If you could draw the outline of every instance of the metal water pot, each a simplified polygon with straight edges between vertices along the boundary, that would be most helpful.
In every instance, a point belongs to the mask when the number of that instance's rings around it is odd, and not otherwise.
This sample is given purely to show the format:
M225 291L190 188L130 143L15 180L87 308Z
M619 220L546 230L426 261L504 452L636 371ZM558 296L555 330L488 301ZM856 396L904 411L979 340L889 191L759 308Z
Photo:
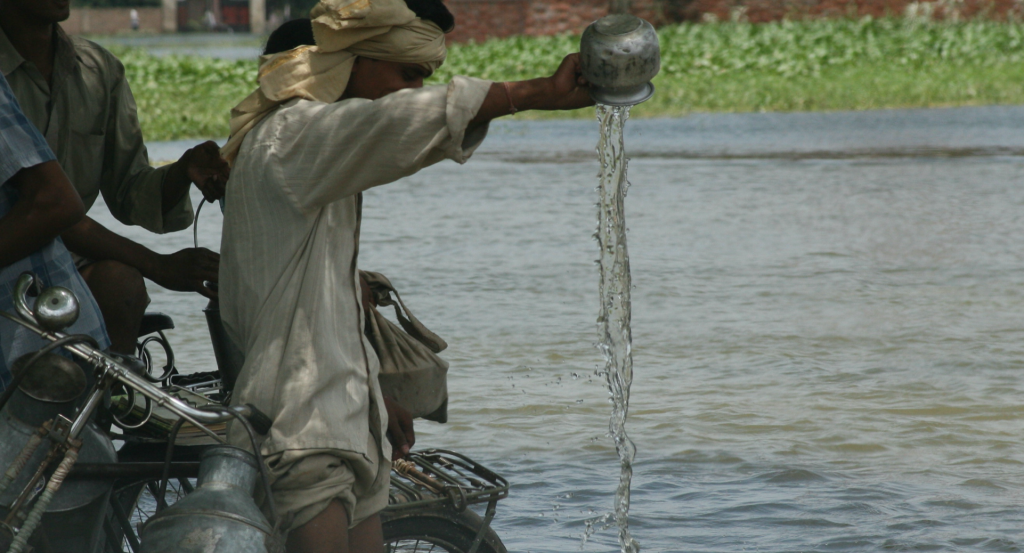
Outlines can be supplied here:
M635 105L647 100L654 94L654 86L650 81L660 72L660 47L656 31L649 22L629 14L617 14L604 17L590 25L582 35L580 48L582 73L591 85L590 95L597 103L615 106Z
M197 488L184 498L153 517L144 525L140 536L142 553L278 553L283 550L270 525L252 499L258 474L255 457L247 451L232 446L218 445L209 448L202 454Z

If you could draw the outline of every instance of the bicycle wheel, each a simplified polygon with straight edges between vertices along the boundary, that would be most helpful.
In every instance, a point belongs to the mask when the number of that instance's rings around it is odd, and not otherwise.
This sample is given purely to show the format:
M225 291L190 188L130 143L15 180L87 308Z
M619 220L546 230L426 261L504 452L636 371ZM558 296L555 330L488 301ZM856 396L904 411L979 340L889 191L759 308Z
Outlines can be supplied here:
M111 502L117 502L127 520L120 520L116 513L111 513L111 521L107 529L108 539L108 551L135 551L142 525L156 513L156 500L154 492L158 489L159 481L150 481L133 484L116 491ZM164 500L168 506L174 503L192 490L195 484L195 479L171 479L168 484ZM118 550L115 544L121 545Z
M407 514L389 515L383 512L382 519L385 553L468 553L483 522L477 514L468 510L459 514L447 509L417 510ZM493 529L488 528L476 553L507 553L506 549Z

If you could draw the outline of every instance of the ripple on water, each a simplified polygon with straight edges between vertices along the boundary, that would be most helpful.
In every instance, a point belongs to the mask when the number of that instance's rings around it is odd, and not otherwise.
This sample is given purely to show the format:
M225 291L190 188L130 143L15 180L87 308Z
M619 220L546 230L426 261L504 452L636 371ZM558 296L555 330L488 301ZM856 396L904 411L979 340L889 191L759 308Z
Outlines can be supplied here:
M766 482L774 484L797 484L811 482L822 482L828 480L826 477L811 471L804 469L788 469L764 475L762 477Z
M900 550L939 545L943 551L1021 551L1024 448L1021 444L1024 280L1023 157L945 159L904 157L875 162L638 158L630 165L630 259L635 277L632 299L636 365L629 428L639 447L631 511L644 551L700 553ZM365 193L359 266L387 273L417 316L449 342L451 425L417 424L418 444L462 451L515 483L511 496L500 503L494 526L512 552L561 553L578 550L583 521L607 510L617 476L617 460L607 433L607 390L593 372L602 363L594 343L594 162L517 164L503 159L522 150L593 151L593 123L511 124L523 133L507 137L497 125L477 158L464 166L442 163L410 178ZM1024 144L1024 107L864 114L694 116L678 120L636 121L637 143L650 150L736 151L734 140L747 148L792 149L789 139L817 143L822 134L833 149L904 139ZM213 363L202 309L207 300L150 286L151 309L170 313L177 325L170 335L182 370L209 370ZM101 223L163 254L192 245L191 232L156 235L117 223L100 204L89 212ZM200 244L217 250L220 214L205 207L200 222ZM783 483L767 481L789 469L802 469L827 478ZM595 535L585 551L617 550L614 530ZM870 117L852 138L844 120ZM830 521L846 527L792 525L802 519ZM810 134L787 121L823 121ZM947 526L913 526L929 519Z

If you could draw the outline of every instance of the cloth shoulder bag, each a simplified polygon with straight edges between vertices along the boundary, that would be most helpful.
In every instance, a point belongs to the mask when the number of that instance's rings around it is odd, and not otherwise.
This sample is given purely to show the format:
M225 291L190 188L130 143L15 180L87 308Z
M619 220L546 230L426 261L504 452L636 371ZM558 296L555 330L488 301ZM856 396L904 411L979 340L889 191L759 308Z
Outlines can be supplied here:
M399 325L384 317L376 308L369 306L366 316L366 334L378 357L380 366L379 383L384 396L389 396L416 417L443 423L447 421L447 375L449 363L436 354L447 348L447 343L427 328L410 312L389 280L383 274L360 270L360 275L369 285L371 296L379 307L393 306Z

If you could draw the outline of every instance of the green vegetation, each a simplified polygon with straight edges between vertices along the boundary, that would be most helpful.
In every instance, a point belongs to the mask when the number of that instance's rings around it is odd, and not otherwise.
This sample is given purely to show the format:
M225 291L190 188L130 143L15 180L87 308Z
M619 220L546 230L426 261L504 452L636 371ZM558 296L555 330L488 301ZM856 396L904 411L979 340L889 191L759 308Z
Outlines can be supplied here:
M633 109L634 117L675 116L693 112L831 110L1024 103L1024 24L979 21L963 22L936 22L902 19L785 22L765 24L736 23L686 24L661 28L662 70L654 82L658 91L651 100ZM460 73L495 79L523 79L553 69L564 54L579 46L577 37L519 38L452 47L448 63L438 73L441 80ZM589 118L589 112L574 115Z
M638 117L676 116L694 112L828 110L1024 103L1024 24L979 21L937 22L903 19L750 23L685 24L661 29L662 71L655 81L658 91L653 99L633 110ZM252 90L255 63L181 58L158 59L133 51L124 53L129 78L139 102L144 129L149 140L226 135L228 109ZM448 61L431 81L441 83L457 73L498 80L522 79L552 72L565 53L578 49L578 37L523 37L452 46ZM526 113L517 117L565 117L565 114ZM590 109L569 116L592 117Z
M140 49L111 48L125 65L126 76L136 100L140 122L145 138L150 141L189 138L227 137L230 109L255 89L256 61L233 61L187 56L155 57Z

